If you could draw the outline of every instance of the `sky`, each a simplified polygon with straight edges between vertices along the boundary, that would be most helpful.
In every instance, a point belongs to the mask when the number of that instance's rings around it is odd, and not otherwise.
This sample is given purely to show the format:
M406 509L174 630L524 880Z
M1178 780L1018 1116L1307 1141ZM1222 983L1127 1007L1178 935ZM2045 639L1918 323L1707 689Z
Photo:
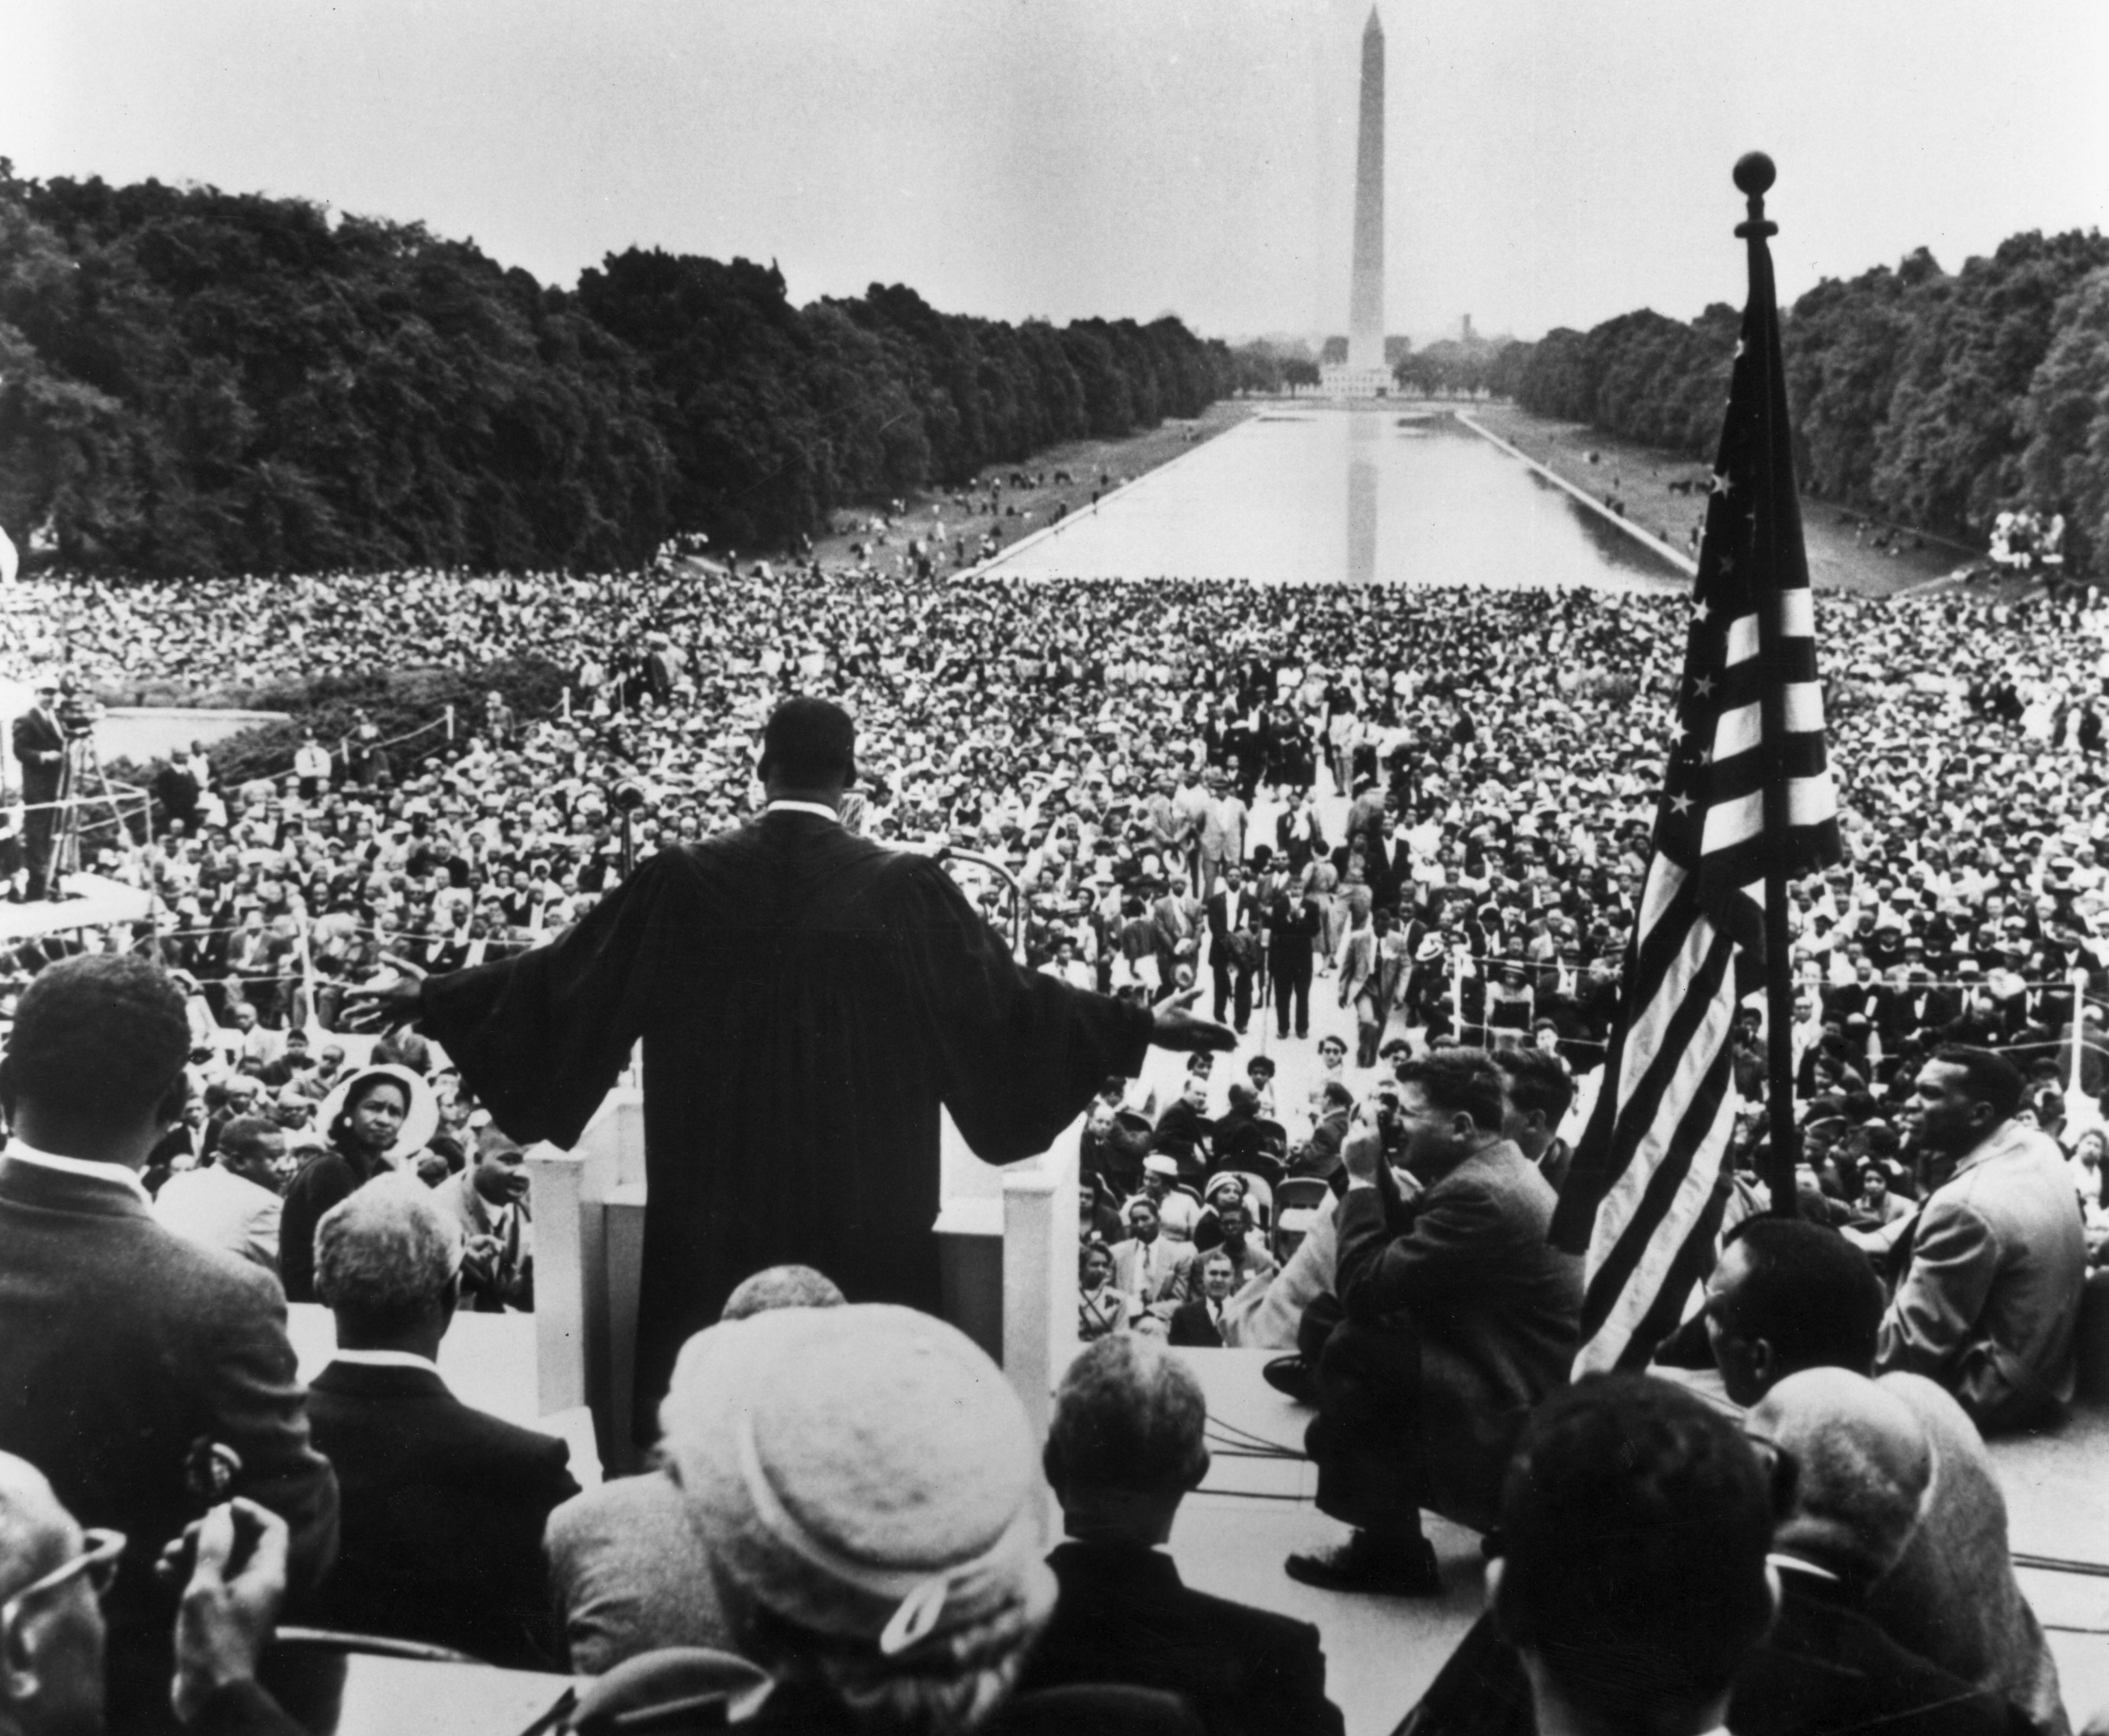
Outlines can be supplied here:
M940 309L1002 318L1178 316L1208 336L1345 331L1359 43L1368 0L0 0L0 151L22 175L164 180L305 197L357 214L419 222L558 284L629 246L778 261L797 302L905 282ZM2109 227L2109 128L2101 124L2109 3L2062 0L1379 0L1387 47L1387 328L1424 341L1459 327L1529 337L1646 306L1679 318L1744 293L1733 161L1761 147L1780 168L1768 206L1782 295L1930 248L1949 269L2019 230Z

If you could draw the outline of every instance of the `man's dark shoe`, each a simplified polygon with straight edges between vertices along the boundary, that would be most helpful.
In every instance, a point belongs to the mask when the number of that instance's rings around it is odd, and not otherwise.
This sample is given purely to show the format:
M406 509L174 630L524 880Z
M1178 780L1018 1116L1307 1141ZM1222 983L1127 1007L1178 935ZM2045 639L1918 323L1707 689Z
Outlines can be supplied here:
M1315 1368L1301 1355L1290 1355L1273 1359L1262 1366L1262 1375L1269 1385L1301 1404L1315 1406L1317 1401Z
M1285 1564L1287 1573L1300 1583L1340 1592L1408 1597L1433 1597L1441 1593L1440 1575L1432 1545L1425 1537L1402 1543L1380 1544L1369 1531L1357 1530L1347 1543L1328 1549L1289 1555Z

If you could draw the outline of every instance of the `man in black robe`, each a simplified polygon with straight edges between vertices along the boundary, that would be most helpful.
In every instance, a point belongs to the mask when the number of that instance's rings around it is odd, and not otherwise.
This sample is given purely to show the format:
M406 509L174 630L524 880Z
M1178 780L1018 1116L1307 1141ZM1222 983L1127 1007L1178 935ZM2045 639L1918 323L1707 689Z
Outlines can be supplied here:
M1113 1075L1136 1076L1148 1048L1231 1049L1234 1034L1190 1012L1191 994L1147 1008L1118 1002L1023 969L935 860L883 849L845 831L835 810L856 775L852 720L830 702L796 697L770 718L760 769L769 804L761 821L706 842L660 850L555 944L491 964L388 986L373 997L443 1044L467 1086L515 1140L574 1144L642 1036L648 1193L635 1390L640 1439L648 1437L680 1346L713 1320L739 1280L772 1265L806 1264L833 1278L850 1299L940 1310L937 1143L941 1104L979 1156L1000 1163L1041 1152Z

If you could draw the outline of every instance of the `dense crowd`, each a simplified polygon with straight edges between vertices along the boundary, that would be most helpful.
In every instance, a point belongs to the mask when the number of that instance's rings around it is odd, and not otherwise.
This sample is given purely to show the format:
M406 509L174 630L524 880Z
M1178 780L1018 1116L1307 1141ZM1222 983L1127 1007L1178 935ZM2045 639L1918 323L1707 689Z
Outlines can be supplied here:
M1528 1528L1503 1464L1598 1407L1653 1416L1664 1400L1565 1385L1580 1299L1578 1263L1547 1247L1543 1224L1618 1003L1682 647L1682 602L1669 593L1057 582L1024 588L928 580L906 571L669 568L603 586L531 576L224 584L199 609L174 588L16 593L17 639L84 686L146 674L364 669L408 652L469 670L529 643L569 675L554 712L522 717L496 694L454 745L405 752L366 731L304 746L280 775L231 786L195 751L157 774L151 843L90 842L101 870L152 892L161 915L145 928L25 943L10 964L11 1164L0 1167L0 1226L68 1121L33 1101L96 1089L56 1049L129 1018L179 1058L195 1107L178 1117L142 1084L127 1122L153 1219L335 1309L343 1354L309 1396L314 1447L256 1422L244 1457L284 1466L278 1578L316 1595L327 1476L341 1489L340 1562L319 1594L341 1625L595 1671L669 1643L713 1648L710 1693L847 1729L968 1729L1037 1694L1109 1681L1185 1693L1212 1730L1339 1729L1312 1630L1188 1594L1145 1562L1207 1466L1200 1391L1150 1341L1291 1350L1273 1378L1312 1404L1320 1507L1356 1527L1348 1545L1289 1561L1290 1573L1338 1589L1429 1593L1443 1576L1417 1513ZM753 817L761 725L793 692L831 693L856 714L860 784L842 818L873 839L954 854L954 868L1032 968L1145 1002L1190 985L1242 1039L1176 1092L1111 1080L1086 1134L1080 1337L1044 1465L1072 1535L1042 1567L1029 1544L1037 1482L1014 1413L978 1400L948 1458L919 1419L993 1388L951 1329L887 1310L832 1309L825 1280L794 1274L690 1345L662 1410L667 1469L577 1496L558 1450L463 1415L403 1459L401 1415L458 1306L532 1306L533 1246L513 1146L436 1053L399 1036L368 1057L348 995L404 961L438 972L535 946L586 913L639 859ZM1998 1369L1943 1374L1907 1270L1944 1211L1948 1169L1994 1161L2051 1194L2064 1298L2013 1342L2070 1372L2081 1263L2071 1190L2099 1182L2101 1139L2061 1086L2103 1087L2087 1004L2109 999L2109 762L2102 751L2109 612L2090 601L2013 608L1950 596L1818 601L1846 862L1794 889L1797 1078L1808 1143L1800 1249L1750 1229L1738 1178L1706 1306L1682 1342L1749 1403L1804 1366L1859 1383L1808 1405L1810 1439L1863 1427L1899 1453L1932 1435L1991 1490L1976 1441L2041 1396ZM1917 1635L1945 1706L1971 1693L2062 1730L2055 1673L2008 1572L1979 1564L1985 1644ZM1398 1488L1393 1329L1438 1270L1477 1274L1462 1307L1497 1362L1466 1378L1430 1316L1416 1352L1465 1423ZM840 1475L828 1446L854 1418L890 1478L919 1480L912 1547ZM860 1562L919 1563L834 1576L754 1496L755 1463ZM156 954L176 996L141 987L49 968L76 949ZM1128 1607L1194 1624L1196 1671L1127 1644ZM1528 1233L1423 1246L1465 1195ZM1862 1277L1817 1331L1800 1305L1840 1247ZM448 1494L467 1464L519 1491L502 1510ZM34 1430L23 1450L78 1506L104 1499L74 1486ZM1767 1129L1754 1107L1737 1124L1737 1155L1754 1171ZM1736 1061L1753 1106L1764 1070L1753 1019ZM759 1436L724 1436L731 1391L749 1393ZM664 1698L693 1679L616 1677L622 1691ZM2015 1066L1940 1060L1958 1042L2004 1053ZM117 1321L102 1301L106 1337L177 1329ZM61 1017L66 995L129 995ZM1460 1653L1488 1683L1516 1664ZM431 1508L404 1532L406 1489Z

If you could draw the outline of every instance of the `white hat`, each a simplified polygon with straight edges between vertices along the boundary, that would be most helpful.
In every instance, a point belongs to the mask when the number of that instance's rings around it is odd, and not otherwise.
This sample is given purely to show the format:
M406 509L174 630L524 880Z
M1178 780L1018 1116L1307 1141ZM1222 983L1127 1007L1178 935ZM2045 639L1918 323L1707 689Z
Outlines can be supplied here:
M406 1113L396 1140L386 1155L391 1162L398 1161L426 1147L438 1129L440 1113L436 1098L428 1082L412 1069L396 1063L373 1063L350 1073L328 1093L316 1112L316 1125L327 1135L344 1109L354 1089L364 1080L382 1076L402 1084L408 1095Z

